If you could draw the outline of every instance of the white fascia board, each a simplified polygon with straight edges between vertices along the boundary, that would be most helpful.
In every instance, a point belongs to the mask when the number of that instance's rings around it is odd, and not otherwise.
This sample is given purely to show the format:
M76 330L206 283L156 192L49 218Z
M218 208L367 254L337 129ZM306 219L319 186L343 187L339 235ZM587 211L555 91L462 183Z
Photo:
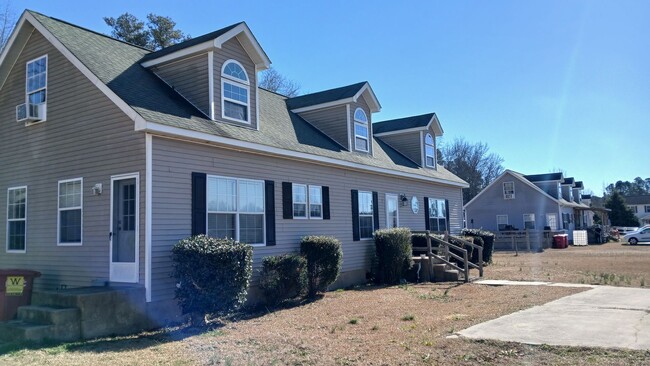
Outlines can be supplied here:
M175 52L141 63L141 66L148 68L154 66L180 58L197 53L201 52L205 52L209 50L213 47L213 41L208 41L186 48L184 48Z
M426 127L414 127L414 128L392 131L379 133L375 133L374 136L379 136L377 137L395 135L410 133L415 132L427 131L429 129ZM380 123L382 122L378 122L376 123Z
M245 23L241 23L227 32L214 39L213 44L215 48L221 48L224 43L234 37L237 37L242 46L253 60L256 66L256 69L264 70L270 67L271 62L259 43L257 41L248 27ZM239 36L243 34L244 35L243 39Z
M294 113L299 113L311 111L316 110L323 109L336 106L345 104L350 103L355 101L353 97L349 97L351 98L347 98L334 101L320 104L303 107L290 110Z
M258 154L276 156L293 160L306 161L310 161L325 165L347 168L353 170L364 171L391 176L397 176L414 180L423 181L464 188L469 186L465 183L454 182L448 180L424 176L416 174L401 172L385 168L375 167L312 154L287 150L280 148L253 143L224 137L206 133L178 128L151 122L147 122L145 128L140 131L199 143L216 144L234 150L258 153Z
M129 105L120 98L75 56L51 33L43 26L29 13L24 13L25 18L70 62L89 79L89 81L99 89L103 93L121 110L132 120L135 122L136 126L145 124L144 119Z
M379 112L381 110L381 106L374 92L370 86L368 82L366 82L364 86L357 92L353 98L353 101L356 102L360 96L364 94L365 93L370 96L370 102L372 103L368 103L370 108L370 111L373 113Z
M444 131L438 119L436 114L434 113L432 118L430 122L428 123L427 128L430 128L433 123L433 129L434 133L438 136L442 136L444 133Z
M23 27L27 13L26 9L21 16L18 22L14 28L5 46L0 55L0 66L4 63L9 51L12 47L15 42L17 37L20 30ZM4 85L5 79L0 81L0 90ZM8 72L7 75L8 76L10 72Z

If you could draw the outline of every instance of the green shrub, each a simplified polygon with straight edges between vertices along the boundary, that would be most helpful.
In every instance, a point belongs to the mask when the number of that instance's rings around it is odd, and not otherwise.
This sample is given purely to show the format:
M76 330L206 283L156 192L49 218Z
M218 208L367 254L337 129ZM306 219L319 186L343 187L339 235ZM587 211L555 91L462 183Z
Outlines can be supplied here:
M374 232L374 238L378 263L376 277L377 281L381 283L392 284L398 284L401 279L405 278L407 272L412 265L412 256L411 233L409 229L405 228L394 228L390 229L382 229Z
M183 314L190 314L194 321L198 315L204 317L209 314L227 314L237 309L245 302L252 273L252 250L251 246L228 239L216 239L203 235L199 235L181 240L172 248L173 276L177 281L176 295Z
M273 305L275 305L286 299L294 298L303 294L307 287L307 263L306 259L296 254L287 254L283 255L265 257L262 262L262 268L260 272L260 281L259 286L262 291L267 302Z
M317 293L326 291L328 286L336 280L341 270L342 260L342 253L341 244L339 240L333 237L323 236L306 236L301 239L301 255L305 257L307 261L308 295L313 298Z
M461 233L463 235L476 237L480 237L483 241L483 259L484 263L489 263L491 262L494 245L494 240L495 236L492 232L480 229L463 229Z

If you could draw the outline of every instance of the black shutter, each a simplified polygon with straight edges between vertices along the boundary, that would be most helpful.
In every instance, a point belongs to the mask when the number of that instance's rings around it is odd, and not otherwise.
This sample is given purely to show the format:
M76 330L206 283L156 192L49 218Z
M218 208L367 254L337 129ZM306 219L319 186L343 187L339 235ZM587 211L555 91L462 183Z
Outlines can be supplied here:
M265 183L265 213L266 235L266 245L271 246L276 245L275 209L274 186L274 181L266 180Z
M351 197L352 215L353 241L360 241L359 222L359 209L358 190L351 190Z
M329 188L328 186L323 186L322 189L322 200L323 218L324 220L328 220L330 219L330 215Z
M424 203L425 223L425 230L431 230L430 223L429 201L429 199L428 197L424 197Z
M206 227L207 203L206 192L207 182L206 184L207 177L205 173L201 173L193 172L192 175L191 203L192 215L191 230L192 236L203 234L206 234Z
M283 208L283 219L293 219L293 212L292 189L292 182L282 182L282 190L283 198L282 196Z
M379 210L378 193L375 191L372 192L373 206L373 216L374 230L378 230L379 228Z
M450 232L450 223L449 218L450 220L449 207L449 200L446 199L445 201L445 205L446 213L445 211L446 223L446 231L449 232Z

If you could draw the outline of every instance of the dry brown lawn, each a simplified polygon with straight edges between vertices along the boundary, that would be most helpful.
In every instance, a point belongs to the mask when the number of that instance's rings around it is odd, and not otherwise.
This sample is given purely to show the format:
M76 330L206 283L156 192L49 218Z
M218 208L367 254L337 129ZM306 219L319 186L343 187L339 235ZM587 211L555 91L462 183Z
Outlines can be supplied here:
M650 365L650 352L527 345L491 341L482 342L447 338L450 334L475 324L584 290L585 289L538 286L514 286L492 287L476 284L442 283L387 287L364 286L350 290L329 292L322 299L270 312L265 311L228 321L223 325L208 331L180 329L146 333L131 337L113 338L36 348L27 347L7 348L7 353L0 357L0 364L66 365L197 364L248 365L403 365L420 364L471 365ZM604 282L626 286L641 286L643 277L650 281L650 247L636 247L608 244L582 248L574 247L563 250L548 250L543 253L495 253L493 265L486 267L485 278L496 279L559 281L579 283Z

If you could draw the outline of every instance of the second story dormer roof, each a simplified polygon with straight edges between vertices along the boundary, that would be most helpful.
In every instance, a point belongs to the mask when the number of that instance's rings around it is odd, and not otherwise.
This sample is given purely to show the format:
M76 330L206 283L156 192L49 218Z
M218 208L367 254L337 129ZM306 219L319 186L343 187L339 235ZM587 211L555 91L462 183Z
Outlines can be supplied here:
M375 135L378 136L390 134L403 133L414 131L425 131L431 128L435 132L436 136L441 136L444 132L435 113L429 113L427 114L377 122L373 124Z
M286 103L289 109L293 112L297 113L325 108L357 101L359 97L364 96L369 107L371 113L379 112L381 107L369 83L364 81L354 84L299 96L287 99Z
M525 178L531 182L542 182L557 181L561 182L563 179L563 173L559 172L555 172L557 173L548 173L529 175L524 175L524 179Z

